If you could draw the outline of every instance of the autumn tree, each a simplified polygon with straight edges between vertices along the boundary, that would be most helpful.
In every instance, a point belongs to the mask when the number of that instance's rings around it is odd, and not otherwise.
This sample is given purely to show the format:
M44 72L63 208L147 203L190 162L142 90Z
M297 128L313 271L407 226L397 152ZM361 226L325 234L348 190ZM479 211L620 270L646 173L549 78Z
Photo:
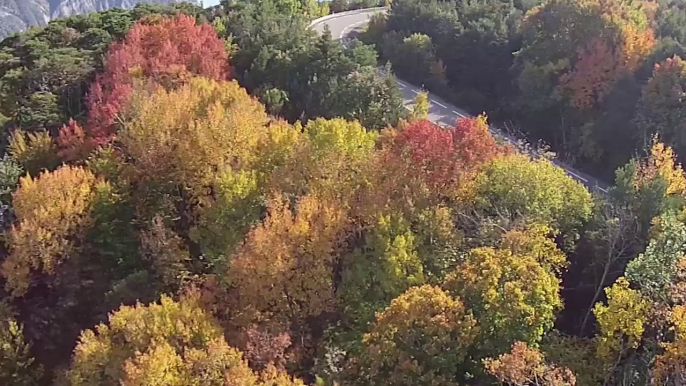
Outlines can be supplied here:
M26 341L22 327L9 313L4 304L0 304L0 381L7 385L28 386L34 385L38 383L42 374L42 369L31 353L31 344Z
M137 82L145 83L149 81L167 87L183 82L192 75L200 75L211 79L222 80L226 79L230 73L227 60L228 56L224 44L217 36L211 25L196 25L194 17L180 15L174 18L164 19L150 23L138 23L131 29L122 43L114 44L110 49L105 60L106 65L104 71L91 87L87 102L89 111L88 126L89 134L97 144L109 141L116 134L118 125L127 109L128 100Z
M197 297L188 297L177 302L164 295L159 302L146 305L124 306L109 316L108 324L99 324L95 329L82 332L66 377L70 385L150 385L155 384L176 385L203 384L223 384L228 380L243 385L256 384L255 376L242 358L241 352L228 346L218 325L208 314L199 307Z
M427 119L427 117L430 105L428 98L428 93L424 92L421 92L416 95L410 116L410 120L413 121L419 120L423 120Z
M6 287L16 296L21 296L29 289L36 274L54 274L57 267L71 256L89 222L89 210L100 183L92 173L79 167L65 166L53 172L44 172L37 178L27 176L21 179L20 185L13 197L13 206L18 222L7 234L10 254L2 263L2 273L6 280Z
M599 170L606 159L621 160L631 155L635 139L630 134L621 148L617 147L616 138L632 129L632 114L627 113L635 103L637 82L633 78L652 53L656 43L652 26L653 8L650 2L614 0L605 1L591 0L549 0L531 9L523 19L521 28L522 46L515 56L515 66L518 70L517 80L518 94L511 110L533 134L547 141L558 151L568 151L596 164Z
M175 226L182 237L197 244L191 254L198 257L201 243L205 252L214 256L225 251L226 247L237 243L261 210L257 203L257 176L251 168L258 158L258 146L265 132L266 116L263 107L234 82L218 82L203 78L196 78L175 90L159 89L148 98L144 92L133 96L141 99L135 109L134 117L121 132L119 141L137 182L136 200L142 204L139 208L141 216L151 219L167 198L173 197L172 207L181 217Z
M302 130L304 135L291 150L291 155L286 158L281 166L273 170L269 187L287 194L300 195L314 194L318 196L334 198L346 202L351 199L352 192L359 187L361 172L367 168L373 157L378 134L365 128L357 122L335 118L330 120L320 119L310 121ZM298 130L297 124L294 130Z
M470 312L459 298L451 296L437 287L425 285L420 287L414 287L392 301L388 307L377 315L376 321L369 332L363 339L363 355L356 364L353 383L364 385L382 384L395 385L455 385L460 384L467 352L480 328Z
M90 154L93 150L93 144L89 142L85 131L78 122L71 119L68 124L63 126L60 131L57 140L59 151L58 153L61 159L67 162L81 161L87 159Z
M566 368L546 363L544 356L539 350L529 347L525 342L514 342L512 349L509 353L500 355L497 359L488 359L484 360L484 365L489 373L502 383L515 386L535 385L536 386L572 386L576 385L576 378L572 372Z
M181 88L171 91L159 90L136 106L134 118L121 133L120 140L127 155L131 157L138 178L143 181L154 181L162 178L175 185L185 185L192 189L200 189L212 182L216 175L232 167L239 168L250 164L256 158L255 149L259 136L259 128L266 123L266 116L262 106L251 98L234 82L219 82L197 77Z
M605 375L604 370L598 363L596 356L596 348L595 341L591 338L585 338L572 335L568 335L555 331L551 331L544 336L539 348L544 355L546 360L559 366L569 368L576 377L576 384L579 386L590 386L597 385L602 383Z
M577 54L579 59L573 70L563 75L560 79L561 88L570 93L571 103L574 107L584 110L589 108L600 102L609 92L612 86L622 74L620 72L611 48L608 42L600 38L594 38L584 47L579 49Z
M615 185L610 192L612 198L621 205L627 206L635 215L639 224L640 237L645 241L652 219L670 210L678 210L683 200L686 184L686 178L683 169L677 160L673 150L654 138L649 154L644 159L633 159L623 167L616 171Z
M632 350L637 348L641 342L642 336L646 328L646 319L650 310L650 304L639 291L631 289L628 281L621 276L612 286L605 289L607 300L607 306L597 302L594 312L599 328L597 336L597 356L605 361L608 373L612 373L622 357Z
M445 130L439 126L426 120L422 120L413 123L399 131L395 137L392 150L401 161L406 170L402 171L406 179L418 179L420 183L426 184L425 189L439 193L444 193L456 179L461 166L456 158L454 141L450 130Z
M476 180L477 208L488 214L495 214L514 218L521 217L544 223L564 232L569 232L577 229L589 219L593 205L590 194L585 187L565 174L564 170L556 166L546 159L530 160L528 156L519 154L496 158L484 165Z
M1 265L5 286L23 313L20 320L34 344L36 355L46 366L48 375L52 366L72 349L74 340L81 329L92 324L104 313L124 302L148 298L157 284L135 279L145 277L146 271L138 253L137 235L132 231L129 203L121 192L116 192L112 185L97 177L89 170L80 167L64 166L53 172L44 172L36 178L29 176L23 177L12 201L16 222L6 233L9 253Z
M480 327L479 333L475 342L479 355L490 356L502 354L516 341L523 341L532 344L538 343L545 332L552 327L557 312L563 306L559 291L560 279L555 275L565 266L566 258L551 242L546 240L546 227L538 227L523 233L515 231L505 235L500 249L485 247L474 249L469 253L465 261L454 270L446 279L444 286L448 292L463 299L465 305L471 309Z
M682 381L686 370L686 306L680 305L672 309L670 315L671 332L674 334L671 340L662 343L663 352L655 358L655 364L653 370L654 382L659 385L666 385L677 384Z
M452 130L453 138L458 159L463 163L465 168L472 169L481 165L499 155L509 154L513 150L504 145L498 144L492 134L485 113L475 117L466 117L460 118L456 121L454 129Z
M406 175L397 177L401 179L417 179L435 194L447 194L463 173L474 171L475 167L500 154L507 153L505 148L497 144L489 131L486 116L480 116L473 118L464 118L458 119L454 128L444 128L425 120L416 121L399 130L394 136L389 150L398 160L402 173ZM388 160L389 164L393 165L393 160Z
M293 330L292 334L299 340L305 340L308 335L308 322L312 322L333 310L335 303L335 290L333 278L338 259L337 254L338 243L346 224L344 213L334 203L311 196L302 197L293 209L279 196L269 201L267 218L250 232L245 240L228 262L228 267L225 276L229 286L228 296L235 295L236 305L227 310L235 325L246 327L261 320L272 326L274 331L284 331Z
M674 148L678 151L684 151L686 142L684 126L686 122L681 102L682 95L686 87L686 63L680 57L676 56L654 65L652 76L645 85L635 118L645 143L649 141L657 133L666 145Z
M588 109L599 104L610 91L613 86L621 77L628 76L639 67L651 52L655 42L652 30L643 26L637 26L633 24L625 24L620 27L618 47L614 48L609 40L594 36L584 47L579 48L577 54L578 60L572 71L561 76L560 81L561 88L569 92L572 106L582 110Z
M41 172L46 170L50 171L55 169L60 164L59 159L54 142L48 133L44 131L40 131L29 133L17 129L9 139L9 152L13 160L29 173L35 176Z

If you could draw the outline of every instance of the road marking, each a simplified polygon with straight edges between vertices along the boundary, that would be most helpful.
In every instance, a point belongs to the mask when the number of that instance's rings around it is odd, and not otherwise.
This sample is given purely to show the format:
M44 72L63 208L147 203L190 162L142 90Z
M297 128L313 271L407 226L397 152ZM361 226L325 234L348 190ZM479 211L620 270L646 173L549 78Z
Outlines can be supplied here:
M343 39L348 30L362 24L367 23L369 22L368 18L367 20L363 20L358 22L353 23L345 27L342 31L339 36L339 39Z
M408 106L402 106L409 111L413 111L411 110L413 109Z
M604 193L606 193L607 195L608 191L608 190L601 187L597 186L598 189Z
M402 86L403 87L408 87L406 85L399 81L397 81L398 85Z
M452 112L462 118L463 118L467 117L463 114L455 110L452 110Z
M586 183L589 181L585 178L581 176L570 170L567 170L567 173Z
M411 91L416 94L420 94L420 91L419 91L412 89Z
M444 108L447 108L447 106L446 106L441 103L434 100L430 100L434 103Z

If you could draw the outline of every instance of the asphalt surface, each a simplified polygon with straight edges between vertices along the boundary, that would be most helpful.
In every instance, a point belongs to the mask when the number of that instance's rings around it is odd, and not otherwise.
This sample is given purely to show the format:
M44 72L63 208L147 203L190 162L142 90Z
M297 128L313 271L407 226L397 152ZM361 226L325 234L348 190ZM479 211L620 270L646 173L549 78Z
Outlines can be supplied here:
M322 34L327 25L334 39L346 41L363 31L371 16L384 10L374 9L342 13L340 16L327 18L318 22L316 21L311 25L312 29ZM466 111L457 107L434 95L429 93L430 107L427 119L443 126L454 126L456 119L470 116ZM569 166L558 160L551 161L563 169L569 176L582 183L590 189L603 193L607 193L608 186L594 178ZM403 97L403 101L406 109L411 110L416 96L422 88L398 78L397 83ZM517 140L504 133L491 128L491 133L503 140L515 144Z

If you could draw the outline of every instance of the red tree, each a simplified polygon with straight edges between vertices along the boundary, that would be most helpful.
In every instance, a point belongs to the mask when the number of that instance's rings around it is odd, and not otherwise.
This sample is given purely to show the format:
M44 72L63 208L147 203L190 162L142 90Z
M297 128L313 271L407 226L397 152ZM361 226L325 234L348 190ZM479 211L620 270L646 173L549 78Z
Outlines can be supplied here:
M511 151L510 147L498 145L489 130L487 120L484 114L474 118L461 118L457 120L455 128L452 131L456 155L466 169L470 169L487 161L500 154L505 154Z
M59 146L59 155L63 161L70 162L85 159L93 149L86 137L86 133L78 123L72 119L70 119L69 124L65 125L61 128L57 142Z
M405 158L406 165L414 170L408 171L415 176L421 176L432 185L443 185L448 183L457 171L457 166L455 156L455 146L451 130L442 128L426 120L420 120L411 124L399 132L395 139L392 150L396 155Z
M104 72L97 77L89 92L87 103L89 109L88 134L97 145L111 140L116 132L116 123L129 100L136 81L151 82L167 87L171 87L183 81L190 75L201 75L208 78L219 80L227 79L230 74L227 52L223 41L218 38L214 29L209 24L196 25L194 18L182 14L172 19L163 19L154 23L139 22L130 31L122 43L113 44L108 53Z
M487 121L485 115L473 118L462 118L457 121L455 128L443 128L425 120L414 122L399 132L394 141L392 151L397 156L403 157L408 162L413 174L422 176L426 181L435 186L445 185L455 180L456 174L462 171L468 171L500 154L507 153L509 148L498 145L488 129Z

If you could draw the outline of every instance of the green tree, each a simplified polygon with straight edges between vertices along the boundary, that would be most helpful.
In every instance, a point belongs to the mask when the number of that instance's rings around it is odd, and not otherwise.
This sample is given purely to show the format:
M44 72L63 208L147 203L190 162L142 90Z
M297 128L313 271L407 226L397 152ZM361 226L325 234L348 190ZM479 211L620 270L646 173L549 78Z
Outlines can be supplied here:
M637 286L646 297L655 301L666 301L670 298L669 290L674 281L680 260L684 258L684 252L686 248L686 226L672 213L667 213L654 222L657 229L652 232L657 235L649 243L644 252L627 264L625 274L628 280Z
M417 252L417 236L412 231L409 224L401 215L394 213L389 215L380 215L376 223L360 233L362 241L355 242L360 245L343 258L343 269L340 287L340 295L344 313L351 323L359 326L364 330L367 324L372 322L375 313L380 311L392 300L412 286L425 284L422 261Z
M0 304L0 381L7 385L28 386L35 385L40 381L42 373L42 368L36 362L31 353L31 345L25 341L23 330L20 324L8 315L3 308L5 304Z
M520 216L531 220L548 224L564 233L573 232L585 223L590 217L593 206L590 194L586 188L565 174L564 170L556 166L546 159L530 160L528 156L515 154L496 158L485 165L476 180L477 207L487 213L497 213L515 218Z
M505 235L501 248L497 249L486 247L473 249L462 264L458 266L446 279L444 286L449 293L460 297L473 312L480 328L475 344L481 357L504 354L514 342L521 341L531 344L538 344L544 333L552 327L556 314L563 306L559 291L560 280L556 275L566 264L565 256L551 243L544 241L546 236L535 230L524 234L512 233Z
M7 156L5 156L0 162L0 203L6 207L11 205L11 198L12 194L16 189L19 184L19 179L24 173L24 171L20 165Z
M365 66L343 78L338 87L334 91L332 108L325 116L340 116L344 118L358 120L365 127L372 130L395 126L405 114L402 98L393 76L389 74L381 75L375 67Z

